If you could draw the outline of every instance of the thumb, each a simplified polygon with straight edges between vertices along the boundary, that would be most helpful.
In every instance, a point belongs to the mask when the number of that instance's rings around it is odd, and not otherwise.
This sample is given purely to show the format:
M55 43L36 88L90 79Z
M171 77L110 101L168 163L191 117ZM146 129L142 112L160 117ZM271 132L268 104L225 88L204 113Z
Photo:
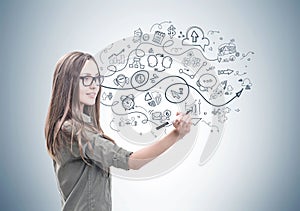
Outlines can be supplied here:
M173 123L173 125L176 129L179 125L180 121L176 119Z

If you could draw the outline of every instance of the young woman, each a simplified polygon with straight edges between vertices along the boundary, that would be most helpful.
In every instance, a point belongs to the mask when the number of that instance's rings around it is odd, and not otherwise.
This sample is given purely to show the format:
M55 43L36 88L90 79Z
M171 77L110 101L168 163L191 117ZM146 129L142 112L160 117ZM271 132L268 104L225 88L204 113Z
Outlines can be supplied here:
M174 129L163 138L152 145L141 149L135 152L130 152L116 145L115 141L106 135L101 128L100 123L100 73L96 61L91 55L80 52L71 52L61 58L58 62L56 66L53 79L51 99L45 126L45 134L48 152L52 158L61 198L62 210L68 210L73 211L82 210L86 211L91 210L101 210L106 211L111 210L111 179L109 171L110 166L112 166L126 170L132 169L137 170L161 154L179 140L183 138L190 130L191 123L191 119L189 115L180 115L173 125Z

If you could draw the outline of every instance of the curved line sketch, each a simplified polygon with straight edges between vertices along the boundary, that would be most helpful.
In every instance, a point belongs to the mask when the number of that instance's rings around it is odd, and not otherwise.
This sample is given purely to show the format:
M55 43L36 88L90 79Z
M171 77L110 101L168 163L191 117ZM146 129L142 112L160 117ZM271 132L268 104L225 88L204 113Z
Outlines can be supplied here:
M213 35L215 33L220 33L220 31L213 30L209 30L207 33L207 35L211 35L209 34Z
M153 27L157 25L158 25L158 28L161 29L162 29L162 25L168 23L173 23L170 21L164 21L160 23L156 23L151 26L150 31L151 32Z
M233 97L229 100L226 102L222 104L214 104L209 101L204 97L200 91L194 87L190 85L187 85L192 88L197 92L198 92L199 95L209 104L216 107L221 107L228 104L236 98L241 96L239 95L243 94L242 93L244 89L243 88L238 92L236 93L234 97Z
M110 128L115 131L118 132L120 132L120 130L116 129L111 125L114 124L114 118L110 123Z
M208 61L217 61L218 59L219 58L212 59L208 59L199 48L197 48L193 47L181 53L177 54L172 53L167 51L165 48L167 47L171 47L174 43L174 41L172 40L168 40L162 45L164 52L165 52L169 54L169 55L178 56L182 55L188 52L189 51L195 50L200 52L204 58ZM172 42L172 44L167 46L166 44L169 42Z
M218 133L219 131L220 133L219 128L219 127L215 125L211 124L211 122L207 122L204 120L202 120L202 122L209 126L211 128L216 128ZM212 132L212 131L211 130L211 132Z
M118 101L114 101L112 105L110 105L106 104L101 101L100 100L100 104L105 105L103 106L108 106L109 107L117 105L119 102Z
M125 113L116 113L118 112L114 111L113 106L111 109L113 113L119 116L125 116L131 114L141 114L146 117L145 119L141 121L144 125L145 124L150 121L147 116L147 115L142 112L138 111L133 111Z
M239 60L242 60L250 54L254 54L254 52L250 51L246 54L242 54L242 58Z

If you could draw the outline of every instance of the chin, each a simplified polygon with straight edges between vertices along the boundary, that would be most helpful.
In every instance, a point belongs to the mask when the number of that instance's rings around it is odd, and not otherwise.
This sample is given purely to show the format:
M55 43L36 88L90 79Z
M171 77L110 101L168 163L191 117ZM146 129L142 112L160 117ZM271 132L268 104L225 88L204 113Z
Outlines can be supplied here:
M89 103L85 105L89 106L94 106L95 105L95 101L94 103Z
M90 102L92 101L89 101L82 103L87 106L91 106L95 105L95 101Z

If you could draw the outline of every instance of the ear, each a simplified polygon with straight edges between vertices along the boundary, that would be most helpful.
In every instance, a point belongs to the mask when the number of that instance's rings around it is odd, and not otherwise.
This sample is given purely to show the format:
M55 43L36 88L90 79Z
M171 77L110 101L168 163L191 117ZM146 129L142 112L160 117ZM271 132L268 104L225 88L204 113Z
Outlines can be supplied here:
M128 95L129 98L134 99L134 95L132 94Z

